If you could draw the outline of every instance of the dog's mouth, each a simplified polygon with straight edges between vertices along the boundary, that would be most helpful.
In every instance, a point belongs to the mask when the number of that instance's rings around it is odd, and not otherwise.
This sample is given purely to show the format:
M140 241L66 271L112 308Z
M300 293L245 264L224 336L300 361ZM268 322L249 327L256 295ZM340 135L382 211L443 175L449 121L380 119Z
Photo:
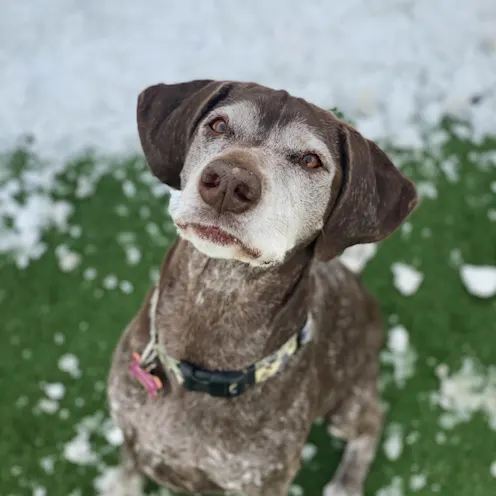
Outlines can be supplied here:
M241 250L252 258L258 258L261 254L259 250L250 247L243 243L240 239L217 226L197 224L198 223L189 223L185 224L179 223L175 223L180 230L187 232L189 231L194 233L199 238L220 246L238 246Z

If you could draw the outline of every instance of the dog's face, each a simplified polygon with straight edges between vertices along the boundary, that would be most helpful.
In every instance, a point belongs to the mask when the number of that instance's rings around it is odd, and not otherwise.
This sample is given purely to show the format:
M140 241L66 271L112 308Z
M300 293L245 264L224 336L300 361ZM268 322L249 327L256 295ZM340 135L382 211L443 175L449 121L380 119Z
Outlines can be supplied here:
M222 102L206 114L198 124L192 138L181 175L181 190L171 194L170 213L181 235L192 242L197 249L214 258L232 258L255 264L264 264L282 261L291 249L310 238L323 227L325 211L330 199L333 179L336 174L337 167L316 123L301 109L281 106L268 95L265 99ZM280 112L273 112L273 104L280 108Z
M227 82L196 81L175 85L159 85L148 88L138 98L138 128L147 159L154 173L171 188L170 214L181 235L209 257L240 260L255 265L265 265L282 262L295 247L316 241L317 254L327 260L352 244L382 239L395 229L416 205L416 195L413 186L394 167L379 149L333 115L283 91L277 91L253 84Z

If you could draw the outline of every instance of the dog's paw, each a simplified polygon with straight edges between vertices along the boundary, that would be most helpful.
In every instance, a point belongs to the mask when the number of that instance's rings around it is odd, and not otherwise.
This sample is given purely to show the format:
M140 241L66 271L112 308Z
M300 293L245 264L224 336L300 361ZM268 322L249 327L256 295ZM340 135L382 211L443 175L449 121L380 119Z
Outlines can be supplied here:
M324 489L322 496L363 496L363 492L349 489L340 484L336 483L329 483Z

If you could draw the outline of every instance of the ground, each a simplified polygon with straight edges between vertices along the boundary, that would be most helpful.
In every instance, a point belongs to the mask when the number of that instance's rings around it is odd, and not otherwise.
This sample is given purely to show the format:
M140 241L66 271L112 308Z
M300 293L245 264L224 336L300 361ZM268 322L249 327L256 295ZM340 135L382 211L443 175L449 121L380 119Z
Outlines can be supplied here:
M45 248L24 250L33 257L22 257L15 248L0 255L0 361L2 441L0 445L0 486L2 495L71 496L94 494L105 482L117 460L120 432L109 422L104 388L112 350L123 328L136 311L156 275L162 259L175 234L166 213L167 193L154 182L141 160L105 161L91 157L69 163L49 189L33 181L31 172L45 170L27 150L2 157L3 174L0 178L0 199L4 223L4 243L15 226L16 218L9 215L8 201L18 209L38 195L38 207L60 211L58 226L40 230ZM496 493L496 457L494 449L496 418L496 352L493 345L496 328L496 299L476 297L463 282L461 275L463 264L496 265L496 140L487 139L475 145L468 125L447 123L428 135L421 151L390 150L392 157L418 185L423 201L409 222L391 238L382 243L363 271L364 282L381 302L389 335L382 357L382 389L387 421L382 444L367 483L366 496L397 496L415 494L486 496ZM336 467L342 445L328 437L322 425L317 424L302 455L303 466L291 494L317 495Z

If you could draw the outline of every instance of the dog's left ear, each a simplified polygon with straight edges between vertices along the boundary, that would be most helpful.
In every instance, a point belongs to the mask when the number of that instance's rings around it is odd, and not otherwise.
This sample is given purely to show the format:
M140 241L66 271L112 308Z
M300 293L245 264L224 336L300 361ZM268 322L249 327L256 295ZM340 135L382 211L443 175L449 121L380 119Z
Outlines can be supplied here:
M338 129L339 159L343 174L343 180L341 189L322 231L316 242L315 251L317 259L326 260L333 258L350 246L363 243L376 242L386 238L398 228L418 204L418 197L413 183L403 176L379 147L359 134L356 130L345 124L340 123Z
M164 183L175 189L181 189L180 176L193 134L199 122L206 112L227 95L229 88L228 83L209 80L196 80L189 82L174 84L158 84L147 88L138 96L137 113L137 119L139 136L146 159L153 173Z

